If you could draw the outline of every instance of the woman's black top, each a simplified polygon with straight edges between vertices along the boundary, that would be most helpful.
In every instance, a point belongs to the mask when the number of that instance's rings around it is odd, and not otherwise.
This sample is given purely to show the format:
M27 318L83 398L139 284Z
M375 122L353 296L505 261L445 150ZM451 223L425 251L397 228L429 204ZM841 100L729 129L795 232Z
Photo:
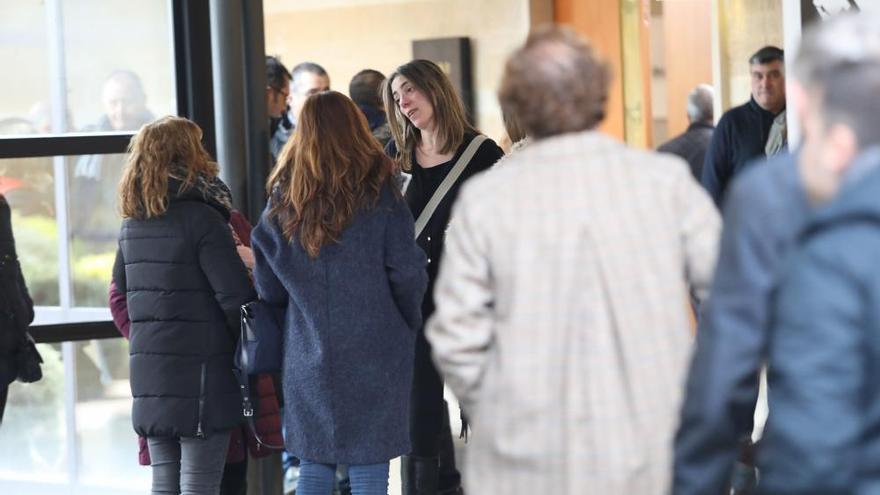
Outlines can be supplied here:
M433 288L437 276L443 252L444 239L454 203L462 184L475 175L492 167L504 154L501 148L491 139L487 139L481 145L463 172L438 206L424 229L417 239L417 243L424 251L428 258L428 267L429 285L422 307L424 321L435 311ZM417 219L437 188L453 167L470 142L476 135L469 132L451 160L439 165L423 169L417 162L414 150L412 158L413 168L409 172L412 176L405 194L405 198L415 219ZM397 157L398 151L393 139L386 147L386 153L393 158Z

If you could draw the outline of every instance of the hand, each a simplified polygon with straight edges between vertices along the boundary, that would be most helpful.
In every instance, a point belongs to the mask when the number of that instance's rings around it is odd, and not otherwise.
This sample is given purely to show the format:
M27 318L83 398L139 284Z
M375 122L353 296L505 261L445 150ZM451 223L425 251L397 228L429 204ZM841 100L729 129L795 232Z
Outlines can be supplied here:
M236 248L241 259L245 266L250 270L254 269L255 262L253 253L252 249L246 246L240 245L236 247Z

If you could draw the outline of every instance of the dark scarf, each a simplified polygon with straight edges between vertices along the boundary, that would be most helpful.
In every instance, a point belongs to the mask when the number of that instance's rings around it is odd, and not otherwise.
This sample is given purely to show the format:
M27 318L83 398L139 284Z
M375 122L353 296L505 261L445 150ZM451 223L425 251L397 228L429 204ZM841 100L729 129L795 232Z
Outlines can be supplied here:
M189 196L194 192L207 202L226 210L226 214L232 210L232 201L231 192L227 185L217 176L211 177L201 174L197 174L192 183L188 188L184 189L183 184L187 176L188 170L185 166L179 164L175 164L171 166L169 186L169 192L172 198L176 197L181 198Z

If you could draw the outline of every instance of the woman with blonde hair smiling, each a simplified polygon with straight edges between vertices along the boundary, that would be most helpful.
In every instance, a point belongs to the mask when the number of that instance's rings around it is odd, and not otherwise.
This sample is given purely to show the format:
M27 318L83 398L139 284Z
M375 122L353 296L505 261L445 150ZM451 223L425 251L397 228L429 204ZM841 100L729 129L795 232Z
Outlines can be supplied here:
M353 495L387 494L389 460L410 451L408 420L414 342L421 323L420 304L426 287L425 258L415 243L412 214L397 190L394 167L370 132L363 114L351 100L336 91L316 93L305 101L294 134L280 154L278 164L268 182L270 201L252 236L255 259L255 283L260 297L268 304L285 309L282 376L287 450L302 460L297 495L331 495L337 463L347 465Z
M232 369L240 305L254 298L247 272L238 254L228 223L231 206L230 190L217 178L218 168L201 145L202 130L192 122L180 117L165 117L142 127L130 145L130 156L119 187L119 204L123 220L113 278L117 287L126 297L130 320L130 368L134 430L148 440L153 476L152 494L218 494L231 429L241 422L240 394Z

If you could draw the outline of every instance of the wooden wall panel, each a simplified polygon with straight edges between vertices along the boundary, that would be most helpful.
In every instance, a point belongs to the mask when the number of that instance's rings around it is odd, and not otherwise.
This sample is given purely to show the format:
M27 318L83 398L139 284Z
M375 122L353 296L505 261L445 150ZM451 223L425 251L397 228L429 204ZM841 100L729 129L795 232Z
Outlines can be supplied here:
M600 127L601 130L621 140L624 140L624 118L622 74L622 52L620 15L621 9L620 0L555 0L554 19L556 23L568 25L580 33L588 37L598 52L610 65L613 75L609 96L606 119Z
M688 93L697 85L703 83L712 85L713 81L712 71L711 14L711 0L679 0L663 3L664 39L664 62L666 78L668 113L667 122L668 136L671 138L685 131L688 125L686 110L686 101Z

